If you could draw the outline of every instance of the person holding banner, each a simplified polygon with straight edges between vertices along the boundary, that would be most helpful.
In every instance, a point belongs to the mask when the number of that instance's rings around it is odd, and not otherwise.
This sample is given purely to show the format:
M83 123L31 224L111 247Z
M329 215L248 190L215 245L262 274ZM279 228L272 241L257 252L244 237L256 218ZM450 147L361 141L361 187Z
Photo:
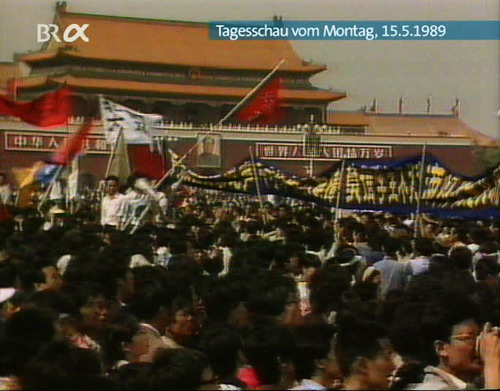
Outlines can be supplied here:
M123 194L119 193L119 179L115 176L108 176L106 179L106 195L103 199L101 205L101 224L105 230L114 229L120 229L122 224L123 219L127 202L126 198Z

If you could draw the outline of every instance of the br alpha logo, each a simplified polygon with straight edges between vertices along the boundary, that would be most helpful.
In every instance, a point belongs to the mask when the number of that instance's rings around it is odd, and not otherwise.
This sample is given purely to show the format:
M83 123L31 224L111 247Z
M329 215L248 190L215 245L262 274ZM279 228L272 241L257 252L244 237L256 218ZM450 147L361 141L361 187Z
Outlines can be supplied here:
M55 24L37 24L37 42L42 43L50 41L51 38L58 42L65 42L70 43L76 41L77 39L81 39L85 42L89 42L89 38L86 36L85 31L89 26L89 24L77 25L79 24L72 24L65 28L62 34L62 39L60 38L59 31L59 26Z

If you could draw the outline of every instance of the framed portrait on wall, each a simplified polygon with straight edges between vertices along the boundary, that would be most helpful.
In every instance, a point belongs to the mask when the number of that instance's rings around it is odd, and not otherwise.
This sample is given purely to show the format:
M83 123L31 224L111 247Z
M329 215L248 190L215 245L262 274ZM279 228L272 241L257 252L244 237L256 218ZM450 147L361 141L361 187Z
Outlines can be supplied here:
M205 134L200 133L197 137L198 141L197 154L197 166L207 168L221 168L221 135L211 133L205 137Z

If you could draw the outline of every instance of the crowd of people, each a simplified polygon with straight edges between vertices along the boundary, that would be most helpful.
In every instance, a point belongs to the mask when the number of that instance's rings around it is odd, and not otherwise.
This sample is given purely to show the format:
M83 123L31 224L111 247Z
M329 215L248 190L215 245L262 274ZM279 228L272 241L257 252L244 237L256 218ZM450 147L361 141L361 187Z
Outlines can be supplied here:
M145 179L137 181L132 189L125 189L116 177L107 177L105 194L98 209L81 207L69 214L56 204L48 222L35 211L20 210L8 205L0 223L0 389L221 390L258 389L324 390L329 389L500 389L500 221L433 220L431 216L397 216L379 212L350 213L339 217L331 208L283 199L268 200L179 187L166 193L154 191Z

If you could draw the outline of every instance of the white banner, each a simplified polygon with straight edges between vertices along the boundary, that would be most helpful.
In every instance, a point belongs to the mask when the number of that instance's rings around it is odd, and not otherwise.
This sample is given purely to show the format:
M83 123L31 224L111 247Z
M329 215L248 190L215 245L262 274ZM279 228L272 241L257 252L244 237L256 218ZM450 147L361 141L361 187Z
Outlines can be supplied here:
M146 114L140 113L102 97L100 98L101 117L105 131L105 136L108 143L114 144L117 136L122 130L127 144L152 144L152 129L154 124L162 119L161 115L151 114Z

